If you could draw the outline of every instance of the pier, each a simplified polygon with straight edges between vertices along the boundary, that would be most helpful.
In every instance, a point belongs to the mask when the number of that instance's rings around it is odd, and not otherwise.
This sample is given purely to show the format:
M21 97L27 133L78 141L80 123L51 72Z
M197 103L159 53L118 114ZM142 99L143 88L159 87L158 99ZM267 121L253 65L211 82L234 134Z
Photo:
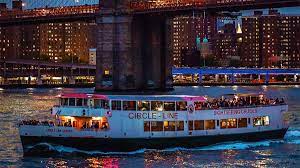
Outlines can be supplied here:
M300 69L276 69L254 68L173 68L173 79L174 85L266 85L287 84L300 84Z

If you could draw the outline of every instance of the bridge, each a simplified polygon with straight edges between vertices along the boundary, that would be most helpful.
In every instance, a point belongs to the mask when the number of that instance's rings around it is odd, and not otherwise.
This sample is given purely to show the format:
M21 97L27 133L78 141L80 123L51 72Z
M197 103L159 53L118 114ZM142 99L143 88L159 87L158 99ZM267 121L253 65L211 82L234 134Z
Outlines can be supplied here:
M123 11L136 15L146 14L173 15L181 15L186 14L191 15L191 11L196 12L200 12L204 10L208 12L229 11L237 11L250 9L269 8L284 7L295 6L299 6L300 2L296 0L232 0L228 1L216 0L151 0L125 0L123 3L127 10ZM78 21L86 21L95 20L98 14L99 16L100 10L103 6L103 2L98 5L68 6L64 7L41 8L29 10L14 10L12 11L4 10L0 12L0 26L7 26L19 24L49 23L50 22L62 22L69 21L67 22Z
M63 22L84 21L88 21L95 20L96 18L96 14L99 13L99 5L85 5L83 6L77 6L53 8L44 8L28 10L5 10L0 12L0 26L10 26L15 25L32 24L36 24L54 22Z
M105 0L101 0L98 5L71 7L37 9L25 11L1 11L0 20L0 26L4 26L28 24L35 24L53 22L65 22L83 20L95 20L98 25L97 38L97 55L96 78L96 90L110 90L147 89L165 89L172 88L172 63L170 41L170 34L172 18L183 15L191 15L205 11L210 15L217 12L226 11L237 11L247 9L255 9L275 7L279 7L300 6L299 0L200 0Z
M212 11L236 11L252 9L273 8L284 7L295 6L299 6L300 1L294 0L226 0L228 1L220 0L150 0L152 1L146 0L134 0L129 2L129 8L136 14L160 13L169 14L181 14L185 12L189 13L192 11L201 11L205 10L209 12Z
M158 0L118 0L114 1L108 0L102 0L100 4L101 8L100 13L97 17L98 30L97 57L96 84L96 90L111 90L146 89L167 89L172 88L173 79L172 78L172 60L171 55L172 49L169 44L171 44L170 34L172 18L184 15L191 15L205 11L210 15L215 12L228 11L237 11L245 9L253 9L275 7L298 6L300 5L298 0L228 0Z

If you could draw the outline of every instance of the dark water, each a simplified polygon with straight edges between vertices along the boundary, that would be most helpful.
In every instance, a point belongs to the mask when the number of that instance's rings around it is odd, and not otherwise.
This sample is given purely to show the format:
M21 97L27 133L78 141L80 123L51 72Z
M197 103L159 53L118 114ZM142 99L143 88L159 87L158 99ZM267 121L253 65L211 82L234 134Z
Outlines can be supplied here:
M47 158L39 157L23 157L21 145L16 124L20 118L34 118L45 119L50 112L49 110L56 102L55 96L62 92L93 92L93 89L63 89L59 88L53 89L36 89L4 90L0 89L0 167L100 167L198 167L299 167L300 163L300 90L297 86L291 86L285 87L281 86L273 87L177 87L173 93L180 94L193 94L215 96L236 92L243 93L264 92L270 96L286 97L290 109L289 114L291 126L286 136L283 140L271 140L252 143L235 142L220 144L203 148L187 149L183 149L175 148L162 151L148 150L141 150L125 154L113 154L99 155L99 153L91 153L61 146L56 148L61 154Z

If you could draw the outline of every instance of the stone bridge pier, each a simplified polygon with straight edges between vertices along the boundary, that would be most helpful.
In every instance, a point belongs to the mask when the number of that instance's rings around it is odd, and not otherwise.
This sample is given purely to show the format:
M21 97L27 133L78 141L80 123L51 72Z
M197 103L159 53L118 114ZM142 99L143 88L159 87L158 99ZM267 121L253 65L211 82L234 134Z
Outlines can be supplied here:
M101 6L101 10L97 20L98 29L97 34L97 59L96 82L96 90L138 90L157 89L164 90L172 88L172 67L171 48L169 47L170 41L169 35L171 23L167 17L161 16L134 15L126 6L126 0L102 0L100 4Z

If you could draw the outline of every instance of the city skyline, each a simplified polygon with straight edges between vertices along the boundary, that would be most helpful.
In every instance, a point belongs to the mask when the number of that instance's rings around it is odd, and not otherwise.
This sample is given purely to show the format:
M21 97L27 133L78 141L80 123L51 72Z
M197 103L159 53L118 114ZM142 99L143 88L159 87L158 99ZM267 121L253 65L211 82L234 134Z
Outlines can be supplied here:
M300 164L300 7L299 0L0 0L0 167L103 167L116 168L131 167L135 168L150 167L158 168L179 167L293 167Z
M102 12L97 5L57 8L29 10L22 9L20 1L14 5L14 10L6 10L2 3L1 14L3 25L0 29L0 56L3 62L17 60L31 62L35 65L30 69L36 69L36 61L48 62L52 65L56 63L61 64L77 64L95 66L99 68L99 62L102 69L95 72L102 72L97 77L102 76L107 84L111 83L116 66L113 62L118 63L120 67L125 69L118 72L122 77L118 80L130 86L134 88L137 71L142 75L147 74L148 81L143 83L154 83L161 85L159 75L170 72L172 67L219 67L278 68L298 68L297 60L299 56L297 48L298 44L295 32L299 22L298 14L294 14L299 7L280 8L273 20L276 20L276 24L272 23L266 25L255 22L248 23L245 18L256 18L262 20L269 17L269 9L257 9L242 11L240 17L238 12L232 13L239 18L230 18L227 12L218 12L214 15L208 11L194 15L192 9L190 15L174 15L167 21L168 25L166 32L156 28L166 23L163 19L158 22L152 19L152 15L142 20L129 18L125 21L117 24L120 28L113 28L112 25L106 25L111 28L102 32L101 20L96 19L96 12ZM77 4L84 4L88 1L68 1L68 5L60 1L52 1L54 6L58 4L63 6ZM161 47L165 41L169 48L165 63L160 57L164 57ZM51 1L24 1L29 6L35 2L41 2L37 5L44 5ZM148 10L137 5L132 8L136 10L137 19L140 10ZM14 66L4 63L3 69L14 71ZM279 37L273 31L286 33L287 38ZM167 83L172 83L172 78L169 74L164 77ZM136 27L129 28L127 24L137 21ZM151 46L148 50L142 45L144 40ZM147 72L141 73L147 67L153 70L153 74ZM118 39L117 43L109 44L108 39ZM253 31L249 26L256 26L258 31ZM147 64L143 64L144 60L140 58L148 59ZM226 1L216 1L220 3L231 3ZM112 50L117 46L121 51ZM63 21L55 19L63 16ZM258 39L258 41L249 41L249 39ZM149 56L137 56L142 53ZM17 78L8 78L15 82ZM146 22L151 22L146 29ZM18 70L22 71L23 67L19 66ZM156 6L160 8L164 10L164 6ZM20 21L27 25L19 25ZM39 22L34 18L43 19ZM265 31L272 27L271 32ZM103 5L110 6L111 2ZM281 20L287 24L280 24ZM132 50L139 47L141 50ZM161 65L160 69L154 66ZM157 22L155 27L152 22ZM291 52L291 47L296 49ZM255 13L261 13L256 17ZM9 22L10 26L4 26ZM148 33L139 34L144 31ZM269 42L266 37L271 38ZM161 36L162 32L166 36ZM31 79L26 76L26 80ZM166 68L167 72L162 71ZM144 77L136 77L141 79Z

